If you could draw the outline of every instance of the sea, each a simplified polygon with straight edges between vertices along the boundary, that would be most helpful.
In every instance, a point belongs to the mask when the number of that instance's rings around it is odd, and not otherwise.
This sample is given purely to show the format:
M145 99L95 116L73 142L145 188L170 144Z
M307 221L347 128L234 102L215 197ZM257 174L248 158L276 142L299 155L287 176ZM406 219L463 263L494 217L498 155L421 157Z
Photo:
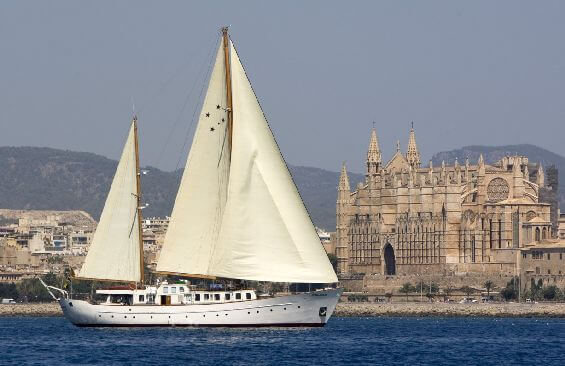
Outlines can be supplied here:
M278 329L274 328L250 329L216 328L77 328L61 317L0 317L0 365L74 365L85 364L110 365L296 365L565 365L565 319L549 318L466 318L414 317L332 318L326 327L309 329L301 328Z

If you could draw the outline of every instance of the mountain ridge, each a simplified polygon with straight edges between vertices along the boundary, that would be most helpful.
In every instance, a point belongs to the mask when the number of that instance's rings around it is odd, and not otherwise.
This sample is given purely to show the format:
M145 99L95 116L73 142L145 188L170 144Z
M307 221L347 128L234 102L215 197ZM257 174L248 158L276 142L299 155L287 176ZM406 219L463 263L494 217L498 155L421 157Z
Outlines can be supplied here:
M46 147L7 147L0 147L0 208L14 209L63 210L82 210L88 212L93 218L98 219L101 212L117 165L117 161L94 153L57 149ZM340 173L319 168L289 164L289 169L311 218L315 225L330 231L335 231L335 205L337 197L337 187ZM475 165L481 153L487 163L493 163L506 154L527 156L532 163L541 161L544 167L553 164L559 169L559 189L560 203L565 205L565 158L557 154L534 145L525 144L493 147L476 145L465 146L459 149L439 152L432 156L433 164L438 165L444 160L451 165L457 157L461 163L467 156ZM170 172L149 166L143 168L150 172L143 176L142 190L143 202L150 204L143 212L145 217L170 215L182 173L182 169ZM364 175L348 172L351 187L353 191L358 182L364 181Z
M117 165L117 161L94 153L58 149L47 147L7 147L0 147L0 208L14 209L63 210L84 210L97 220L101 212ZM335 201L337 197L337 188L339 173L317 168L289 165L289 169L298 188L302 198L315 225L331 231L335 228ZM169 172L147 165L148 174L143 176L142 189L143 202L150 204L143 212L145 217L170 215L183 169ZM350 173L352 181L361 180L363 176Z

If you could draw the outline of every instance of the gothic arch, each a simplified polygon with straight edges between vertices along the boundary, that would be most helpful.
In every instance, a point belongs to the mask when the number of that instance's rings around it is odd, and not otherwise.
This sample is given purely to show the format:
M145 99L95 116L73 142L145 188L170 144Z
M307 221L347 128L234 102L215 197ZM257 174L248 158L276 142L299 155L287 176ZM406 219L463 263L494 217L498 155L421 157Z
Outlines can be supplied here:
M394 250L391 244L387 242L384 248L384 262L385 266L384 271L385 275L395 275L396 273L396 262L395 257Z

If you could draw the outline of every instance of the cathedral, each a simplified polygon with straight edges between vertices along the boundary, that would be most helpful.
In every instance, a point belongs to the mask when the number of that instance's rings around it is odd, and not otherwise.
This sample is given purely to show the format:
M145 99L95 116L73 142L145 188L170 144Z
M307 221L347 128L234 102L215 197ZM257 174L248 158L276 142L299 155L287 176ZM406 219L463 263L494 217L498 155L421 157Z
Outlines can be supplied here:
M546 187L544 170L540 164L531 164L525 156L506 156L492 165L486 164L482 156L473 164L468 160L448 166L444 162L439 166L422 166L413 127L410 131L406 153L402 152L398 143L395 154L384 165L376 131L372 130L367 155L365 180L354 187L350 186L345 163L339 181L336 214L335 252L338 259L338 271L339 275L372 274L388 275L403 274L431 274L454 275L469 273L515 273L522 248L529 247L554 235L552 204L543 201L544 190L558 187Z

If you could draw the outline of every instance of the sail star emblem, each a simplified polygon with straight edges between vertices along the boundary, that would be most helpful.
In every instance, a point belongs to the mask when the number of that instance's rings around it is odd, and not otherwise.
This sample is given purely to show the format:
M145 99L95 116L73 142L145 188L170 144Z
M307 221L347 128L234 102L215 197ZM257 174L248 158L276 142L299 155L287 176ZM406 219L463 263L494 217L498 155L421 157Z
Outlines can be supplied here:
M210 117L210 113L208 111L205 115L206 117Z
M220 109L220 105L217 105L216 108L219 109Z
M216 128L212 127L210 129L211 132L215 131L215 129Z

